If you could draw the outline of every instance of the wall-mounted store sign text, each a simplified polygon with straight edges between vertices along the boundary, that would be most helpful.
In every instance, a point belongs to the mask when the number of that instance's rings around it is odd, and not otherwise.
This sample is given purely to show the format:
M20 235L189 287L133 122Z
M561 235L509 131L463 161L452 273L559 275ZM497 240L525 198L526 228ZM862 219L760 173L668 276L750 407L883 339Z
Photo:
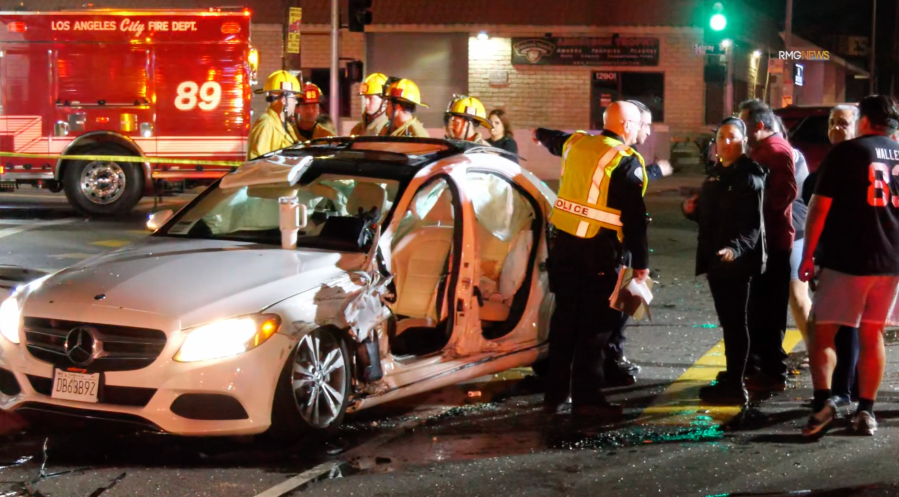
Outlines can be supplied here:
M659 38L591 37L576 37L570 38L549 37L545 38L512 38L512 64L517 65L579 65L602 66L657 66L659 62Z

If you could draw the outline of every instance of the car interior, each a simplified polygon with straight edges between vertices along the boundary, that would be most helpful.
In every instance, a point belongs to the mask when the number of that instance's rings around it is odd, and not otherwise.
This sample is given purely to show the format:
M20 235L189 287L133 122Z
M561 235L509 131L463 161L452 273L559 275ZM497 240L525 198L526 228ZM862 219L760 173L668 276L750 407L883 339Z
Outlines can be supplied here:
M422 356L440 351L449 341L447 295L451 290L455 240L462 235L456 232L453 192L442 178L424 187L417 193L400 222L392 247L391 254L397 296L392 308L398 320L395 333L391 338L391 350L395 356ZM472 172L468 174L465 188L466 196L471 200L477 222L475 241L480 260L475 291L479 301L479 312L485 338L495 339L505 335L515 328L526 306L536 251L534 247L535 234L542 228L533 203L507 179L491 173Z

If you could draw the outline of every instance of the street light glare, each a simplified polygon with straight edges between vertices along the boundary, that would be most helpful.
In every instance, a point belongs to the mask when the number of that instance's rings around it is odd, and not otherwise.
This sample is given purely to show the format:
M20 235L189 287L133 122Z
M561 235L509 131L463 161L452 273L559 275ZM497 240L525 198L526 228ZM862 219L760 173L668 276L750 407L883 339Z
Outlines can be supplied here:
M726 28L727 22L726 17L722 14L718 13L713 15L710 20L710 27L715 31L720 31Z
M482 31L478 33L477 38L477 39L481 41L485 41L489 39L489 36L487 32L486 31Z
M721 46L727 48L725 47L730 47L732 44L732 40L728 39L726 39L721 42Z

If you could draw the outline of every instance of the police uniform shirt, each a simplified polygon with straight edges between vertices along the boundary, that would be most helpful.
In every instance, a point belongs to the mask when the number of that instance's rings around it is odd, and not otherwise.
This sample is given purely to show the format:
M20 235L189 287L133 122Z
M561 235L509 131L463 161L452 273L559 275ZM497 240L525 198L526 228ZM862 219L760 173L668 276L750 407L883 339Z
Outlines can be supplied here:
M648 244L647 237L648 217L643 197L643 184L646 180L643 176L643 168L637 155L622 157L618 166L612 174L609 181L607 207L621 211L622 230L624 237L624 245L630 257L630 267L637 269L646 269L648 265ZM537 134L538 141L545 146L551 154L562 157L563 147L572 134L538 127ZM624 143L624 139L613 132L604 130L601 134ZM616 238L615 232L602 229L599 233Z
M820 266L852 275L899 275L899 176L890 176L899 162L899 145L886 136L867 135L835 145L820 166L815 194L832 199L820 242L821 251Z

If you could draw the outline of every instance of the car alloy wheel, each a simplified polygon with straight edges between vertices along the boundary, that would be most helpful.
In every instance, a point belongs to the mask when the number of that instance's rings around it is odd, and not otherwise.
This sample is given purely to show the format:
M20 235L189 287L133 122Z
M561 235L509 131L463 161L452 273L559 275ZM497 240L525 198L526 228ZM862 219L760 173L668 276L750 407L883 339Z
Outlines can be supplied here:
M340 416L347 393L347 359L344 355L344 349L334 335L324 330L318 330L303 337L298 346L292 369L292 386L295 400L301 416L310 425L317 428L327 428Z

